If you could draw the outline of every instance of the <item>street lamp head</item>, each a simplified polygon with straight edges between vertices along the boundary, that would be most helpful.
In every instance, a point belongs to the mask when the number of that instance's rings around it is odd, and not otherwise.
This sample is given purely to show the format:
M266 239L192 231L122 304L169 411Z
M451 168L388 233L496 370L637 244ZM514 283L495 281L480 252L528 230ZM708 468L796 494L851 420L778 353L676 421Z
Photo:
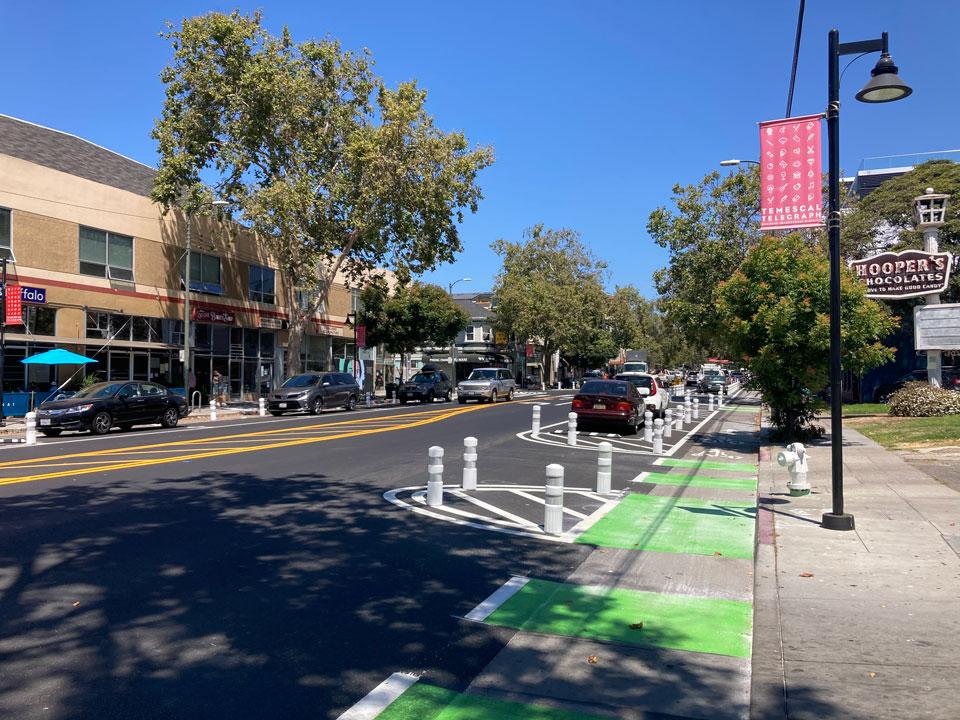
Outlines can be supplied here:
M897 76L898 68L894 63L889 53L883 52L875 67L871 71L871 78L867 83L856 95L856 100L867 103L880 103L896 101L907 97L912 93L912 89Z
M927 188L925 194L914 199L914 207L918 225L920 229L939 227L943 225L945 221L947 202L949 195L935 193L933 188Z
M233 204L229 201L221 199L211 201L211 205L214 207L225 207Z
M738 166L742 161L738 159L729 159L720 161L720 166Z

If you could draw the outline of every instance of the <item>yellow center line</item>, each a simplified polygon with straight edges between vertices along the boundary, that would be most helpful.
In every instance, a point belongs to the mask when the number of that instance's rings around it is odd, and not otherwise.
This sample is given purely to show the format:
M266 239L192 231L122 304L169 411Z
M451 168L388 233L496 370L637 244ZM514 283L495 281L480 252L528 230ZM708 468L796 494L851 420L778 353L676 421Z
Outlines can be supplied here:
M386 418L378 416L371 418L363 418L287 428L231 434L213 438L199 438L130 446L121 448L105 449L28 459L14 460L0 463L0 468L19 468L24 466L67 459L122 454L133 451L206 444L218 442L234 438L249 438L294 433L310 429L322 429L347 425L355 425L381 421ZM444 412L443 410L432 410L388 416L392 418L404 418L419 417Z
M244 447L215 449L177 456L124 461L115 464L52 472L19 477L0 479L0 485L15 484L62 477L120 470L170 463L186 460L193 460L265 450L324 442L336 439L349 438L377 434L422 426L467 413L494 406L485 406L477 405L440 414L434 412L428 413L429 417L387 427L366 428L318 437L277 441L264 444ZM412 413L412 418L426 413Z

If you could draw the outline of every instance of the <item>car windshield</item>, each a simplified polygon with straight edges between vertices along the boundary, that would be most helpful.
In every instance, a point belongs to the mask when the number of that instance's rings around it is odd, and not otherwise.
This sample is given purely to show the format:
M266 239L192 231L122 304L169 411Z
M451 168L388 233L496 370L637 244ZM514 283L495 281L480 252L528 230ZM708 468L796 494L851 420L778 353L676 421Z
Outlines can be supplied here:
M721 376L720 371L714 370L709 370L704 372L704 378L712 378Z
M109 397L117 393L125 383L98 383L83 389L76 393L73 398L102 398Z
M419 384L428 383L433 381L434 375L432 374L416 373L411 380L411 382Z
M588 381L581 386L580 394L610 395L627 397L630 385L625 382L611 381Z
M495 379L497 370L493 369L474 369L468 378L470 380L482 380Z
M641 387L651 389L652 387L652 378L640 375L642 376L625 376L623 379L631 383L637 387Z
M289 388L299 388L312 386L317 384L319 377L315 375L304 374L288 378L282 385L282 387Z

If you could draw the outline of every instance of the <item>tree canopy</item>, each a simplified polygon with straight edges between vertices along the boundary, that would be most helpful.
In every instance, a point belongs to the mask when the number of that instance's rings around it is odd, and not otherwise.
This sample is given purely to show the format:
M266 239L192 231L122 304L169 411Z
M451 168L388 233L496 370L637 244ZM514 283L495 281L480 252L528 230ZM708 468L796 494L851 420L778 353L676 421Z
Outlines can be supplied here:
M346 52L335 39L294 41L286 28L272 36L261 24L261 14L210 12L167 27L174 58L160 76L166 87L166 101L152 136L158 141L160 161L152 198L166 206L180 204L189 211L218 196L238 205L242 218L266 244L283 273L290 317L289 370L298 370L300 342L307 320L323 306L338 272L357 284L377 267L390 267L403 280L451 261L462 248L457 228L465 210L476 211L481 194L476 175L494 161L490 147L470 148L464 133L439 131L425 107L427 93L412 80L389 89L374 73L370 52ZM305 309L296 300L296 290L304 290L314 299Z

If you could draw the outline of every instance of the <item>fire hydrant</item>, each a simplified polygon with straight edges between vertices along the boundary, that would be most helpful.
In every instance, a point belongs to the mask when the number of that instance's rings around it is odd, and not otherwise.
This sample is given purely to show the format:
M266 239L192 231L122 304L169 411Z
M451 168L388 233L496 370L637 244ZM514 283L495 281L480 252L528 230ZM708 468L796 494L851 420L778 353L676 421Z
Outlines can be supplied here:
M790 496L802 496L809 495L811 489L808 479L808 467L805 447L800 443L792 443L786 446L785 450L778 453L777 461L780 466L786 466L790 474L790 480L787 485Z

